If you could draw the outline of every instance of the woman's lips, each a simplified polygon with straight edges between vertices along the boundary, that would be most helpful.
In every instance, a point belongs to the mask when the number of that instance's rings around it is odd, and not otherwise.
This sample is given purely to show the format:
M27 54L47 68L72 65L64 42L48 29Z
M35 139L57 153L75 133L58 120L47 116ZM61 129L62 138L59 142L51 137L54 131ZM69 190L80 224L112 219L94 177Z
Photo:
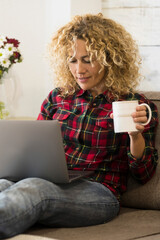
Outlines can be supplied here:
M89 81L87 80L91 77L80 77L82 78L77 78L79 82L83 83L87 81Z

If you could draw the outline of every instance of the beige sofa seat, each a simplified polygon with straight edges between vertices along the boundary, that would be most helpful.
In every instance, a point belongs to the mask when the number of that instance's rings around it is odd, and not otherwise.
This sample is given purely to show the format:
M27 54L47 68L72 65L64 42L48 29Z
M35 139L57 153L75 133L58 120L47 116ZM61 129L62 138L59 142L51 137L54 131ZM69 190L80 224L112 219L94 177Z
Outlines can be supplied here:
M160 240L160 176L160 164L158 164L157 170L155 175L149 182L144 185L140 185L131 178L129 178L128 185L128 191L123 195L122 200L122 207L119 216L110 222L108 223L95 226L76 228L47 228L40 226L35 226L29 230L24 234L22 234L10 239L17 240L46 240L50 239L61 240L123 240ZM160 92L147 92L143 93L156 104L160 113ZM158 128L156 140L156 147L160 154L160 125Z

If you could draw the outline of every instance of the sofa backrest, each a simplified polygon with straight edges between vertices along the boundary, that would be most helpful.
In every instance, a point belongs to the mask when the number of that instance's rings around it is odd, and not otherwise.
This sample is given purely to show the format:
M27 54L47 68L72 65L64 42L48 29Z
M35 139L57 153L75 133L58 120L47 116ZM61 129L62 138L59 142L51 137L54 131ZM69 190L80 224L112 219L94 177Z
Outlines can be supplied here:
M143 92L144 95L153 102L155 103L158 109L158 114L159 112L158 116L159 120L159 124L157 129L156 138L156 142L155 142L157 150L158 150L160 156L160 92Z

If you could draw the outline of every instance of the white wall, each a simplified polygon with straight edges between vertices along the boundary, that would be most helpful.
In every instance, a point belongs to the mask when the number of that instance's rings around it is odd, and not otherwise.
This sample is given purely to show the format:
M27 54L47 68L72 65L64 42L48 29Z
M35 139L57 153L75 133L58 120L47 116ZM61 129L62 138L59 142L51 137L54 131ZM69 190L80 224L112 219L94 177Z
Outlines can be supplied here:
M22 63L14 65L9 74L13 77L16 88L14 89L13 82L8 81L8 94L14 92L14 97L9 99L12 106L11 113L14 117L20 116L37 117L39 112L41 103L48 93L54 86L53 80L48 67L48 63L45 56L46 52L46 44L49 42L53 32L66 23L76 14L80 14L89 12L93 13L97 13L101 11L101 0L28 0L0 0L0 34L5 35L9 37L18 39L21 43L20 48L24 59Z
M84 14L89 13L96 14L102 11L102 7L101 4L102 6L101 0L70 0L71 13L71 17L72 16L80 14Z
M143 62L142 73L145 78L141 83L139 87L140 90L151 91L160 91L160 69L159 67L160 57L160 1L158 0L133 0L135 1L127 0L102 0L102 11L105 16L113 19L117 21L123 25L132 35L139 45L139 47Z
M20 42L20 48L24 59L22 63L19 63L13 66L12 73L14 76L14 80L16 84L16 92L13 94L16 94L13 104L14 110L14 115L29 116L33 116L37 111L37 104L34 102L38 102L42 101L42 95L44 95L44 91L42 87L38 87L44 85L44 80L43 61L44 41L44 37L45 21L44 23L45 14L44 10L45 6L43 0L0 0L0 7L1 11L0 18L0 34L7 36L11 38L17 38Z

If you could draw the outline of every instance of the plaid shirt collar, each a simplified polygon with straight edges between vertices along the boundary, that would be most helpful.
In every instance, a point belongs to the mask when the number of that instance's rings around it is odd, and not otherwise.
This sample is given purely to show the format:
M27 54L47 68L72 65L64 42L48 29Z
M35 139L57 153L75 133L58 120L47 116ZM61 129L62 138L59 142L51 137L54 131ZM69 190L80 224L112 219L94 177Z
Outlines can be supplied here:
M114 101L114 97L112 93L107 90L105 91L101 94L100 95L105 98L107 102L112 103ZM90 95L90 93L86 90L81 89L77 91L76 96L79 97L84 96L86 94Z

